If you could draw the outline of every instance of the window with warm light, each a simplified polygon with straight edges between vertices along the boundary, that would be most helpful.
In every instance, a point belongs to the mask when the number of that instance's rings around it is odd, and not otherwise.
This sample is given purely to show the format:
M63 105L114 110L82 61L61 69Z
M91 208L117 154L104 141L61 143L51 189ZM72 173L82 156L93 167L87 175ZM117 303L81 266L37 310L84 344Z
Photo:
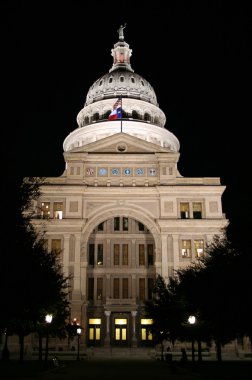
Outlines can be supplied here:
M98 341L99 342L101 338L101 319L97 318L90 318L89 320L89 324L88 339L94 343L96 341Z
M191 256L191 240L182 240L181 245L181 254L182 258L190 258Z
M42 202L41 205L41 217L45 219L51 218L50 217L50 202Z
M54 219L63 219L63 202L54 202L53 205L53 215Z
M202 257L204 254L204 241L202 240L194 240L194 245L195 257L198 258Z
M143 342L152 341L153 339L153 338L152 334L150 330L150 326L153 324L153 320L151 319L141 319L141 339Z
M189 203L183 202L181 203L180 204L180 213L181 219L188 219L190 217L189 210Z

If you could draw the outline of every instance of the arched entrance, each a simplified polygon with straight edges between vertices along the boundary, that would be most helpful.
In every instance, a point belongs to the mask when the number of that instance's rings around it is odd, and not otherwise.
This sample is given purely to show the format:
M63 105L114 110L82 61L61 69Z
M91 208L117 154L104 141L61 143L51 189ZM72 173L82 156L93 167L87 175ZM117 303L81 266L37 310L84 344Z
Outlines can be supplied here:
M156 244L158 240L158 248L160 249L159 239L150 232L156 229L149 223L150 228L141 221L131 217L128 213L121 213L117 211L111 218L111 212L107 220L105 216L96 218L96 223L90 224L88 239L82 241L82 249L86 248L85 253L87 265L86 278L81 279L86 282L87 305L86 309L87 331L87 344L94 346L103 346L107 344L114 346L139 346L150 342L150 336L142 333L142 321L144 317L144 301L151 298L153 283L156 276L156 265L158 256ZM94 327L90 324L94 320L100 321L99 331L100 335L94 335Z

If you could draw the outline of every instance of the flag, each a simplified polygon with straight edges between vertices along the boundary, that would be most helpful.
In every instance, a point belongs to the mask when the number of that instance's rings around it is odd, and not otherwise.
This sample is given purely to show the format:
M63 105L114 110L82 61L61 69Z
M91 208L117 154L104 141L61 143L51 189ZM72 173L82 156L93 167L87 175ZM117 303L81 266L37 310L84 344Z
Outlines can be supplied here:
M122 119L120 118L122 118L122 99L120 98L119 97L113 107L113 109L108 118L108 120Z

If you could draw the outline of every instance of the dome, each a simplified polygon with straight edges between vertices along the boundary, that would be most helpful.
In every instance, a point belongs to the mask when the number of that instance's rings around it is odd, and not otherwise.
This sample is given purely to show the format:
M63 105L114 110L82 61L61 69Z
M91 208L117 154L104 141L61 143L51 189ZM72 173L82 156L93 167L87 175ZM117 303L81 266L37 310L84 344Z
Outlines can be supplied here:
M124 98L130 98L142 100L150 103L156 106L158 106L156 95L152 87L147 80L146 80L141 76L131 71L126 68L118 68L104 75L94 82L94 83L90 88L87 94L85 106L104 99L115 98L121 96Z
M64 151L69 151L122 132L135 137L155 144L167 149L170 152L179 152L179 142L177 138L165 128L166 118L164 113L159 107L154 90L148 81L138 74L131 68L130 59L132 51L124 39L123 29L126 27L121 25L119 29L119 40L111 51L113 59L113 64L109 72L104 75L94 82L87 94L84 106L77 115L77 120L78 128L69 134L65 140L63 145ZM121 115L120 120L111 120L110 116L120 100Z

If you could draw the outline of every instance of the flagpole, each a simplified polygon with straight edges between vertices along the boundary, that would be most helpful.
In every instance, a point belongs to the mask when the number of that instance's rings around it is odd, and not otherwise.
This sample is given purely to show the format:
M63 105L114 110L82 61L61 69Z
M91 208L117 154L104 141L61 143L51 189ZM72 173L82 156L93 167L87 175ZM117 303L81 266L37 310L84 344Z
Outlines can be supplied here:
M122 95L121 97L121 134L122 132Z

